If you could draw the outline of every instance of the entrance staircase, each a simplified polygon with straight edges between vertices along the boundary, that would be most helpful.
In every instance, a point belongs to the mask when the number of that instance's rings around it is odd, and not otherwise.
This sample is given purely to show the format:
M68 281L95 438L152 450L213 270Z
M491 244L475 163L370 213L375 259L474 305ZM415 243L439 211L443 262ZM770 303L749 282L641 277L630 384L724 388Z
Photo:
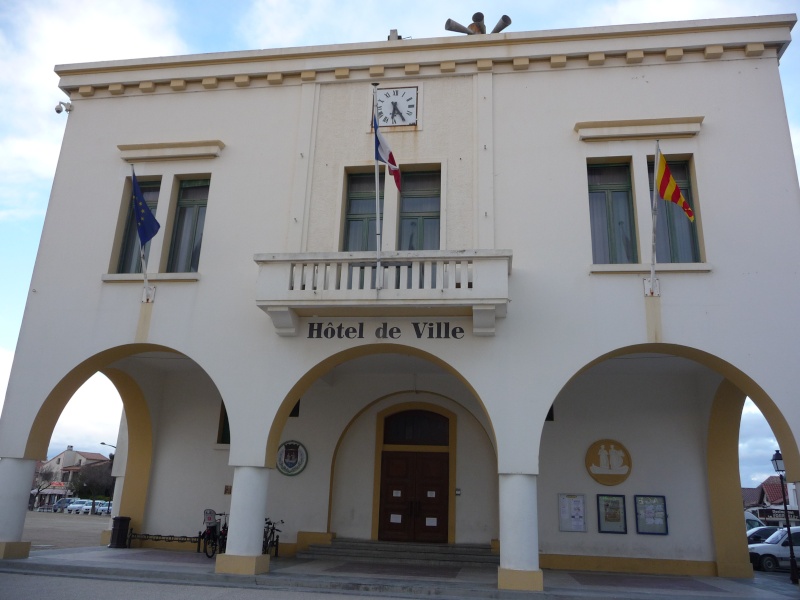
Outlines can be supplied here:
M304 559L350 562L360 562L415 565L430 565L460 567L499 567L499 555L492 553L490 545L472 544L440 544L401 542L385 542L335 538L330 545L311 545L306 551L298 552L296 557Z

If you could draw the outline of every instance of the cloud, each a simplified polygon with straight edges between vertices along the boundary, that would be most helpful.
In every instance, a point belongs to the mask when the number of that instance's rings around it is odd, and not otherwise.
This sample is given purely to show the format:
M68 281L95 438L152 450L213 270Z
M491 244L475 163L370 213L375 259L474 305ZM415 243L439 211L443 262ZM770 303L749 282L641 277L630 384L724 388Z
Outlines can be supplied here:
M0 101L5 117L0 123L0 178L4 183L0 190L0 220L16 220L42 216L46 208L47 194L19 194L19 190L32 188L52 180L67 119L66 113L57 116L53 110L57 100L66 100L58 88L58 79L53 70L56 64L126 58L148 55L178 54L186 51L186 44L174 33L178 16L168 3L150 0L131 2L116 0L72 0L67 4L53 0L5 0L0 11Z
M797 9L796 0L672 0L667 6L659 0L619 0L612 2L586 4L585 11L580 11L578 19L593 25L655 22L759 15L792 12Z
M387 10L386 3L349 0L311 0L304 2L287 2L283 0L254 0L240 21L239 34L247 46L259 48L267 48L377 41L385 41L391 29L396 29L402 37L424 38L454 35L444 30L444 23L449 18L469 25L473 13L457 2L423 2L419 0L408 0L402 4L402 10ZM500 17L499 11L497 15L486 14L487 23L493 19L492 24Z
M48 459L66 449L67 445L73 445L76 450L98 452L108 455L109 448L100 445L100 441L115 445L122 411L122 402L114 385L104 376L98 373L88 380L73 396L62 413L52 435L48 449Z
M792 141L793 151L794 156L798 174L798 178L800 181L800 125L795 124L790 127L790 132Z
M2 409L4 402L13 359L14 353L4 348L0 347L0 414L2 413Z
M52 434L48 448L47 457L51 458L66 449L66 445L73 445L76 450L99 452L107 455L110 449L99 444L103 442L115 445L122 412L122 404L121 399L114 385L104 376L98 373L85 382L73 396L60 416ZM14 353L6 349L0 347L0 414L4 404Z
M768 477L775 474L770 461L775 450L778 446L772 430L760 411L751 400L747 399L744 406L740 427L739 440L739 458L741 485L745 487L756 487Z

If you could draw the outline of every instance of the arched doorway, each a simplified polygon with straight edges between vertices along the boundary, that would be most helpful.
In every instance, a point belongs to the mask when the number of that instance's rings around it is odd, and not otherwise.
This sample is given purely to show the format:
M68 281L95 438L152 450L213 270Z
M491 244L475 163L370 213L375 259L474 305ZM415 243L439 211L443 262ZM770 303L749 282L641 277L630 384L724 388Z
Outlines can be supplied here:
M378 539L385 541L447 543L448 537L450 482L450 420L447 416L430 410L414 409L389 414L383 418Z

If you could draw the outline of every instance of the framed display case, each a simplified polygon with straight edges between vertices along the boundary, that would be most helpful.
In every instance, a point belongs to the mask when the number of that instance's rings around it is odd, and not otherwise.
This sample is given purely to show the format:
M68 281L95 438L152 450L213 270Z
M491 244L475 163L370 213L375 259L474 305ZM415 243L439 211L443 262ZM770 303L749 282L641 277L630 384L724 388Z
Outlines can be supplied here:
M623 534L627 533L627 529L625 499L624 495L607 495L597 494L598 530L601 533L614 533Z
M582 494L574 494L558 493L559 517L559 530L567 532L586 532L585 507L585 496Z
M663 535L668 535L668 528L665 496L659 495L635 495L634 500L636 515L636 529L638 534Z

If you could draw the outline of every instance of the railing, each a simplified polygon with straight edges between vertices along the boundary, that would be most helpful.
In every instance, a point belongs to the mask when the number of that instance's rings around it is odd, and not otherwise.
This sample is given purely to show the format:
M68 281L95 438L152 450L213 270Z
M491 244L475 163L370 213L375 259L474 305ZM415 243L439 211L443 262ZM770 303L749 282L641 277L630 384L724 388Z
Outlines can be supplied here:
M296 335L297 310L312 310L319 316L344 307L357 314L359 308L385 311L388 315L396 307L422 314L432 307L437 307L437 314L448 314L448 306L454 314L464 315L464 307L486 309L491 307L499 317L504 316L508 298L508 282L511 266L511 252L499 250L465 250L461 251L402 251L382 253L379 269L374 253L360 252L352 253L260 254L253 258L259 265L256 303L272 317L280 335Z
M380 271L375 263L365 263L360 261L320 262L292 262L288 290L355 290L372 289L405 290L446 289L473 288L473 261L469 259L464 260L406 261L382 260Z
M186 536L168 535L152 534L136 533L130 528L127 538L127 548L131 548L131 542L135 540L148 541L167 542L191 543L196 545L196 552L201 552L200 547L201 533L196 536Z

